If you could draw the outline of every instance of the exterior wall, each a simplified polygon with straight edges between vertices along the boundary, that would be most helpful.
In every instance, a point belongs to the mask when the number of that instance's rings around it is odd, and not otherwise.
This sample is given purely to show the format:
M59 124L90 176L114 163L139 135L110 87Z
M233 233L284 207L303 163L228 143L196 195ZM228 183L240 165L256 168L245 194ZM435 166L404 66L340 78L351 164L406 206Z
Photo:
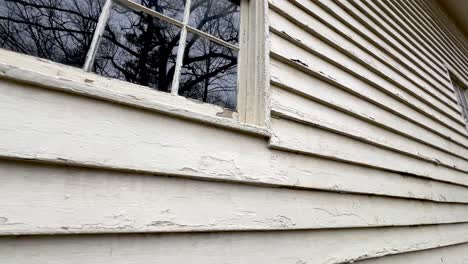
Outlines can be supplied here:
M360 260L364 263L429 263L443 259L448 263L465 263L468 257L468 136L445 66L468 83L468 44L451 25L433 0L396 1L334 0L271 0L269 14L270 28L271 122L267 130L250 126L236 126L231 122L185 116L173 109L154 110L152 102L135 88L135 96L106 95L95 77L84 74L72 80L59 77L67 70L58 70L59 79L44 78L43 70L52 64L29 71L19 55L15 68L0 62L0 192L0 254L2 263L269 263L293 264L316 263L343 263ZM83 89L96 89L84 94Z

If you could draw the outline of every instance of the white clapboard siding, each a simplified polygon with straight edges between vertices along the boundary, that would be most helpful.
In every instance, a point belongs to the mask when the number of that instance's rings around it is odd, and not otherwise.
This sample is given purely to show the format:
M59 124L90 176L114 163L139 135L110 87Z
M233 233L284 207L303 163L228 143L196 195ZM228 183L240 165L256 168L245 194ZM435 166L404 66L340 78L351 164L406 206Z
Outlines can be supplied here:
M347 68L360 73L360 74L370 80L377 80L386 79L383 83L387 83L396 86L394 90L401 91L409 98L415 98L408 101L420 100L435 109L453 119L461 123L460 111L456 102L452 102L446 97L436 90L408 80L382 63L376 60L371 56L363 52L357 47L351 44L345 45L349 42L335 33L333 38L327 36L325 44L322 40L324 36L316 31L326 28L325 27L317 28L314 22L311 26L307 22L307 18L312 18L303 11L291 4L286 5L282 2L284 6L275 8L276 12L271 12L270 16L272 31L288 35L300 44L305 43L316 43L311 47L316 52L331 59L341 65L343 64L348 65ZM284 14L285 11L290 11L291 16ZM283 10L288 6L290 10ZM376 81L378 84L383 82ZM289 17L286 20L285 16Z
M429 146L416 142L391 131L385 128L374 125L328 106L317 103L300 95L292 93L278 87L272 86L272 111L278 116L331 130L341 134L356 138L369 143L373 144L399 152L437 164L446 166L450 168L455 168L468 173L468 163L466 159L460 158L435 149Z
M302 96L330 106L354 116L375 124L423 143L434 147L440 150L465 159L468 155L468 149L426 128L399 116L397 111L390 111L364 99L355 94L349 93L346 87L341 87L332 79L325 75L315 77L312 75L297 69L294 64L289 65L276 59L272 59L271 64L271 76L273 85L293 92Z
M462 243L468 241L468 224L453 224L415 227L349 229L336 230L283 232L249 232L182 234L152 235L99 235L77 236L50 236L0 237L0 256L2 256L2 264L35 264L39 263L58 264L104 263L141 264L153 263L158 264L176 263L199 264L217 264L222 263L241 264L258 263L281 264L315 263L338 264L368 258L434 248Z
M0 132L0 156L9 158L26 159L73 165L140 171L151 173L218 180L226 180L246 183L321 189L340 192L352 192L405 197L438 201L468 202L466 189L460 186L423 179L311 156L272 150L267 148L267 142L262 138L177 119L156 113L132 108L88 98L53 91L28 85L2 81L0 85L0 117L3 123ZM26 121L23 116L29 117Z
M468 243L465 243L456 245L443 247L435 249L417 251L413 252L381 257L365 260L354 262L357 264L393 264L397 263L414 264L442 264L446 263L451 264L464 264L468 263Z
M385 51L415 70L421 70L432 77L443 86L447 86L448 81L447 77L439 72L437 72L411 55L401 51L398 46L394 44L395 40L387 40L380 30L375 28L377 25L368 19L366 19L352 12L355 8L352 6L347 6L338 1L326 0L317 0L315 2L339 19L349 27L359 32L363 37L367 37L368 40L379 44ZM308 2L305 0L296 0L302 2Z
M451 34L446 34L444 28L445 24L450 22L441 23L440 17L444 17L440 14L436 14L432 20L427 20L424 16L420 17L424 12L424 8L425 10L431 12L424 7L427 7L425 3L421 2L417 5L408 5L402 2L395 2L401 7L406 8L414 16L419 16L417 18L413 17L413 21L414 21L427 32L437 44L443 47L442 54L450 57L450 59L446 61L454 65L460 70L464 71L468 70L468 62L466 52L460 52L456 44L457 40L448 36ZM434 20L438 21L439 23L434 23Z
M201 181L135 173L65 167L2 161L0 165L0 200L9 202L2 205L0 216L0 236L5 235L110 233L179 232L199 231L294 230L332 228L426 225L468 222L468 204L438 203L423 201L315 191L242 185L229 183Z
M388 32L396 38L401 38L409 44L408 48L412 49L416 49L422 53L424 57L426 57L431 60L432 60L440 65L443 65L444 61L441 54L436 51L427 43L422 40L422 36L416 33L410 28L408 24L402 22L401 18L397 16L390 10L385 9L385 5L382 5L382 2L371 2L356 0L354 0L351 2L361 10L365 10L365 12L372 12L374 16L378 17L383 20L386 25L388 25Z
M404 32L408 31L412 33L411 35L418 40L423 45L429 48L432 52L433 56L437 56L442 57L444 61L458 62L458 56L448 56L447 52L444 48L439 41L435 40L432 34L427 34L427 31L421 27L424 22L422 21L416 21L415 16L409 13L409 8L405 6L401 5L396 1L377 1L375 4L377 5L386 12L388 12L396 22L399 22L399 25L405 29L401 30ZM417 12L417 16L421 15ZM457 66L459 67L459 63Z
M319 128L280 118L280 119L273 118L272 121L272 137L270 143L272 147L327 157L354 163L366 165L384 169L426 177L437 180L450 182L466 186L468 186L468 180L467 173L445 167L439 166L435 164L389 150L385 149L333 132Z
M418 79L427 83L430 87L434 87L439 91L443 92L445 96L449 98L452 103L456 102L454 94L446 91L453 90L449 85L447 80L442 83L438 82L431 76L417 67L413 67L405 60L399 58L398 53L392 51L391 47L386 43L381 41L373 36L373 33L366 28L360 25L354 18L350 17L340 18L347 13L339 14L329 10L330 14L311 1L295 1L294 4L308 15L302 16L299 12L300 21L314 28L319 28L322 35L328 38L330 30L332 30L341 36L359 47L362 51L370 54L378 60L397 72L418 83ZM284 1L273 2L283 9L289 8ZM328 26L322 29L322 23ZM316 19L321 21L321 23L315 23Z
M418 107L414 106L417 102L407 100L401 97L398 99L386 93L387 91L379 89L365 81L358 76L355 76L339 68L323 59L310 51L296 45L286 36L282 36L272 33L271 38L272 43L271 50L275 58L294 62L305 71L311 71L317 75L324 75L329 76L336 82L350 89L354 93L366 98L370 100L384 108L391 109L397 111L409 119L429 127L443 135L447 135L460 144L466 146L468 143L466 136L466 131L464 127L445 116L438 114L432 110L427 110L430 112L425 112ZM426 105L419 103L422 108L430 108ZM308 43L307 47L313 47L313 43ZM394 90L395 94L398 98L399 91ZM392 85L388 88L396 89Z
M423 98L417 96L414 91L408 91L403 85L399 85L394 81L387 81L394 78L390 77L383 78L369 70L369 66L374 67L378 67L368 63L364 66L356 62L340 52L334 46L339 46L339 42L333 44L333 46L326 45L316 37L297 27L292 23L285 19L281 19L281 16L276 16L277 20L284 20L275 25L283 28L279 29L275 28L273 23L272 31L276 34L283 35L290 38L291 45L295 44L302 47L312 53L316 54L328 62L369 84L373 85L376 89L380 89L396 99L407 103L414 108L424 112L448 126L462 135L466 132L463 126L463 122L458 112L430 96L425 91ZM276 47L281 44L277 41L273 40L272 51L275 52L283 47ZM436 104L440 108L435 108ZM409 83L407 87L411 87Z
M399 39L392 37L388 32L388 27L377 20L370 13L364 12L360 10L349 1L336 0L335 2L342 8L355 17L367 27L376 33L378 37L379 37L386 41L400 53L404 55L416 63L421 67L425 67L429 68L432 72L438 75L443 79L447 78L444 71L442 69L443 64L439 63L437 64L425 57L415 50L408 49L404 42ZM318 0L321 1L325 0Z
M322 13L314 13L315 18L306 11L313 11L300 7L299 3L295 3L286 1L275 1L270 8L276 10L270 16L271 26L275 28L279 31L283 31L292 36L290 25L280 21L290 20L293 23L299 25L304 30L320 38L331 46L337 51L341 52L372 70L393 81L394 80L398 82L399 86L417 87L416 91L422 90L430 96L436 99L452 108L456 108L457 103L452 92L447 94L446 88L440 88L434 83L425 79L420 78L405 68L398 65L394 60L377 49L368 41L356 34L350 33L350 30L334 18L329 16L318 16ZM330 23L318 21L326 18ZM283 18L273 18L279 13Z
M359 10L358 14L362 14L380 28L383 36L389 39L393 39L399 48L404 52L408 54L412 54L419 59L424 63L428 65L441 74L444 75L443 66L443 62L437 55L436 57L432 56L418 44L404 35L400 33L395 29L395 25L388 23L377 13L371 9L366 5L359 1L350 0L349 3L355 7L354 11Z

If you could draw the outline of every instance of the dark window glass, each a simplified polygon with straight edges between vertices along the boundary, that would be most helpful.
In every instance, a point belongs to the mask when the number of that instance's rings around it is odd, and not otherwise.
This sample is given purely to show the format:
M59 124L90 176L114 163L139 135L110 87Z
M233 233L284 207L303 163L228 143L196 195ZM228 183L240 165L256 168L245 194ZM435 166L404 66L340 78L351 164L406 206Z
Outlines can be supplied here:
M239 39L240 17L240 5L239 1L225 0L193 0L191 10L189 25L232 44L237 44Z
M209 103L215 104L222 107L235 110L237 101L237 52L213 42L202 38L196 35L189 33L181 73L179 95Z
M112 9L102 42L100 43L95 62L95 72L101 75L151 87L163 91L170 91L175 69L176 56L180 34L180 28L143 13L134 11L130 9L115 5Z
M103 5L103 0L0 0L0 47L19 52L51 60L57 62L78 67L82 67L84 63L86 55L92 40L94 31Z
M185 3L185 0L131 0L139 4L165 15L178 20L181 21L183 20Z

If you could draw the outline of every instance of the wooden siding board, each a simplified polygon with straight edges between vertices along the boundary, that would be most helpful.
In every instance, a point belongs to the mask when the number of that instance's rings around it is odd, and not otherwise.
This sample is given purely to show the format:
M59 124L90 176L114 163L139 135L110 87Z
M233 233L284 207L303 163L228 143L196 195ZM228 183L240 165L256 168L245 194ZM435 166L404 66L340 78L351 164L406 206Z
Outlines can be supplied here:
M0 238L0 254L4 264L28 264L44 263L53 264L104 263L127 264L162 263L214 264L225 263L227 258L231 264L256 263L287 264L310 263L325 263L330 264L347 263L362 259L427 249L463 243L468 240L468 224L393 228L344 229L337 232L333 230L285 232L250 232L148 235L109 235L8 237Z
M446 263L451 264L464 264L468 263L468 243L461 244L437 248L406 253L387 256L360 261L354 262L357 264L392 264L396 263L417 264L442 264Z
M427 29L430 34L435 37L438 45L445 46L444 53L452 58L451 59L450 63L456 63L461 71L468 71L468 59L466 53L467 48L461 49L457 44L456 46L457 39L453 37L449 36L453 30L448 29L446 24L451 23L446 19L446 15L441 12L437 12L438 8L434 8L436 3L429 4L429 2L421 2L415 1L415 4L406 5L402 2L400 3L404 6L408 6L409 7L408 11L412 10L415 15L420 16L415 20L423 21L427 22L419 26ZM427 19L427 17L431 17L433 19ZM445 22L442 21L443 18L445 18Z
M406 138L389 130L359 119L325 105L314 102L301 96L273 86L272 93L272 106L273 114L301 122L320 127L351 137L385 148L428 161L451 168L456 168L461 171L468 172L468 161L464 159L434 149L430 147Z
M280 1L278 6L270 5L275 11L270 15L271 25L277 32L284 32L300 42L309 44L308 46L313 47L322 54L327 54L328 57L339 62L349 60L347 64L351 66L357 64L373 73L365 75L370 79L381 78L405 93L416 98L442 113L461 123L463 122L456 100L450 101L454 94L449 97L432 88L420 82L416 82L412 79L406 78L385 64L371 56L349 41L345 39L339 34L335 33L321 23L314 19L302 10L289 2ZM355 71L362 72L361 69ZM372 77L374 73L377 77Z
M442 84L437 82L428 74L417 67L412 67L409 62L405 61L403 56L400 60L398 52L392 53L392 48L388 46L385 42L381 41L377 38L372 38L373 34L368 29L361 25L350 16L344 13L336 13L332 10L323 7L319 7L311 1L297 1L292 2L308 14L306 20L313 28L320 27L322 23L313 23L314 18L319 20L342 37L359 47L359 49L372 55L382 63L410 79L418 81L419 79L431 86L436 87L440 90L452 89L447 80ZM451 101L456 103L456 99L454 95L450 93L446 96L449 96ZM281 5L286 2L278 1L274 4ZM326 34L326 30L321 29L322 34ZM325 12L326 9L329 13Z
M270 145L280 149L322 156L348 162L375 167L392 171L407 173L417 176L426 177L437 180L450 182L466 186L468 186L468 178L466 173L437 165L432 163L415 158L403 155L399 153L381 148L346 136L308 125L280 118L272 118L272 137L270 141Z
M468 222L468 204L443 203L362 195L268 187L242 185L233 183L213 182L143 174L47 165L31 163L0 161L0 201L9 201L1 204L0 222L0 236L11 235L117 233L195 232L208 231L296 230L332 228L348 228L394 226L411 226Z
M0 131L0 156L11 159L24 159L63 164L129 171L138 171L183 177L193 177L211 180L220 180L298 188L311 188L342 192L364 193L444 201L466 202L466 192L459 186L412 177L340 162L287 152L268 149L264 139L199 123L189 122L160 114L88 98L53 91L28 85L2 81L0 85L1 105L0 117L3 121ZM24 115L30 118L24 120Z
M404 118L359 97L350 93L345 89L341 89L327 80L312 76L276 59L273 58L271 68L272 84L276 86L328 106L386 129L437 149L464 159L468 156L468 150L465 148Z
M323 75L330 76L334 81L339 83L346 87L348 87L355 93L372 101L385 108L395 111L395 110L404 115L409 119L422 124L435 130L442 135L448 136L463 146L467 146L466 132L465 128L458 124L448 125L451 121L443 116L437 115L434 111L430 110L430 114L413 105L418 103L409 101L401 97L398 99L387 94L386 88L393 90L397 98L400 93L391 85L378 89L375 87L377 84L368 80L364 76L352 74L348 71L352 71L347 67L339 68L337 63L331 63L320 56L320 54L312 53L311 49L305 49L297 45L307 45L302 43L293 44L294 39L284 34L280 37L281 32L275 33L272 32L271 37L272 44L271 47L271 52L274 57L284 58L285 60L295 62L300 67L304 68L305 71L312 71L319 75ZM420 104L419 107L429 108Z
M429 53L421 48L420 45L409 39L403 34L401 34L395 29L395 25L388 24L382 16L382 15L377 13L366 5L359 1L352 0L348 2L355 7L363 17L370 19L379 30L380 28L380 33L387 39L392 39L397 46L403 52L407 54L412 54L423 63L427 65L437 72L443 76L445 74L442 68L443 67L443 63L439 57L440 56L429 56Z
M438 68L431 64L420 60L420 59L410 52L405 49L402 45L393 38L388 35L383 29L355 7L349 2L338 0L316 0L319 1L329 8L332 8L332 10L341 14L344 12L349 16L353 17L356 22L361 26L366 28L371 34L377 38L382 42L386 42L396 54L398 54L411 62L414 66L424 70L429 74L433 76L443 85L447 85L448 79L444 72L443 72ZM334 1L332 5L330 1Z
M424 21L417 21L415 17L422 14L410 13L412 11L407 7L403 6L396 1L384 1L375 3L388 12L393 13L395 20L401 21L400 23L402 27L403 27L414 32L414 36L419 39L422 44L432 48L435 54L443 57L443 62L457 65L457 68L460 69L460 65L458 61L453 61L453 57L449 56L451 54L447 54L446 47L442 47L439 40L434 39L434 36L427 31L422 24L424 24ZM449 89L453 92L453 87Z
M364 50L371 49L373 54L382 54L384 63L389 62L395 64L395 67L403 71L408 71L422 78L431 84L431 86L439 87L439 89L444 90L444 87L450 89L450 85L448 79L441 80L431 73L425 68L419 66L401 54L386 42L378 37L368 28L357 19L351 15L347 13L344 9L332 2L317 2L298 0L295 4L298 4L312 16L315 15L320 15L324 21L330 21L328 24L329 27L335 27L339 28L343 36L349 36L353 39L359 41L365 41L361 48ZM448 96L452 96L452 100L456 100L454 96L450 94Z

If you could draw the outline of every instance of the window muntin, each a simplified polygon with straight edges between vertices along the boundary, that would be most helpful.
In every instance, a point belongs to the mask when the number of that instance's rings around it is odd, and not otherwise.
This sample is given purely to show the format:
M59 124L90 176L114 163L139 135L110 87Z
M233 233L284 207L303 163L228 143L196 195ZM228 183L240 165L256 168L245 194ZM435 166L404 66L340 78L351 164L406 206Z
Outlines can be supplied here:
M93 71L101 75L148 86L154 89L184 96L235 110L237 106L237 72L239 51L240 21L240 2L228 0L116 0L107 2L92 0L0 0L0 35L4 40L0 43L0 47L36 56L76 67L83 67L87 71ZM21 14L25 10L32 13L20 16L23 20L15 19L13 10ZM10 40L12 26L15 39ZM24 32L29 33L27 37L23 37ZM158 55L167 52L165 57ZM103 22L106 26L99 27ZM20 28L26 24L26 29Z

